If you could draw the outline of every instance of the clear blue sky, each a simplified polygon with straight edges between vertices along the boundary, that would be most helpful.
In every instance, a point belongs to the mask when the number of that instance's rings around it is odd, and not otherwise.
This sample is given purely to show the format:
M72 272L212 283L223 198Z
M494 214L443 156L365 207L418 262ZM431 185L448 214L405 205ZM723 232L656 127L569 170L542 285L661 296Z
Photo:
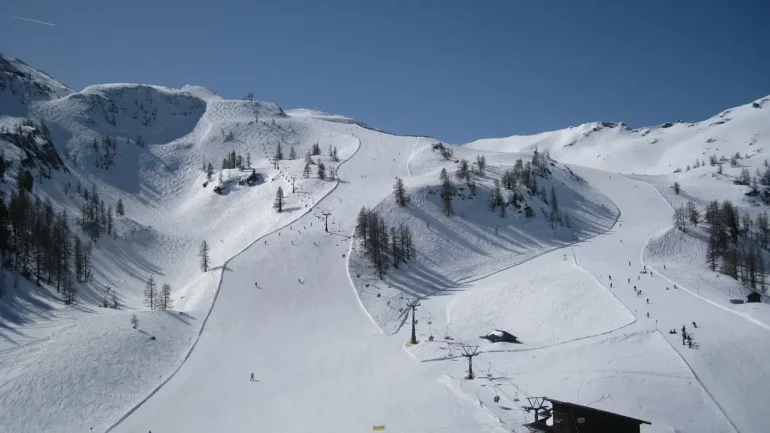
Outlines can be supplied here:
M216 0L6 0L0 3L0 12L57 24L51 26L0 15L0 50L40 68L74 88L104 82L137 82L179 87L186 84L204 85L229 98L239 98L252 90L259 99L277 103L284 108L312 108L347 115L392 132L431 135L457 144L478 138L533 133L597 120L624 121L636 127L672 120L700 120L727 108L770 94L770 0L610 0L604 1L476 0L284 1Z

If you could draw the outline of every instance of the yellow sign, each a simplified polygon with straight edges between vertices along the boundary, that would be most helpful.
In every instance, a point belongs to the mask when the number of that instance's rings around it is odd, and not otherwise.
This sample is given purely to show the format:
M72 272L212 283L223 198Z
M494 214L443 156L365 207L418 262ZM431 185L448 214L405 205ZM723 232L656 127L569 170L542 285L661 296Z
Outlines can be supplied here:
M374 425L373 427L373 431L384 431L385 429L385 425Z

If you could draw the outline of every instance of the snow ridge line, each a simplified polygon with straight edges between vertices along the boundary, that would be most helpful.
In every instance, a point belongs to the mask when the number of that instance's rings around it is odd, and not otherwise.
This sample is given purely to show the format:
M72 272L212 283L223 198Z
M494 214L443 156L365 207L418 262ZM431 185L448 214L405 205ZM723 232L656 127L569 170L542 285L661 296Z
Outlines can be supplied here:
M683 290L693 296L727 312L731 313L767 330L770 330L770 326L749 316L743 314L702 296L685 287L680 284L676 283L667 277L657 269L656 269L651 266L646 264L643 257L649 243L652 238L649 238L645 243L640 255L640 261L643 266L648 266L655 271L664 279L672 284L676 284L678 288ZM632 178L628 178L631 180L642 184L652 188L671 209L674 210L671 205L654 186L646 182L637 180ZM673 227L672 224L667 230Z
M337 180L334 186L313 205L304 212L291 221L280 227L255 239L252 243L245 247L228 259L223 264L219 282L209 309L204 319L193 343L182 361L172 373L145 397L133 407L117 421L105 430L105 433L110 432L138 409L154 395L179 372L188 360L199 341L206 324L215 306L218 296L220 292L227 264L253 246L258 242L264 238L272 235L288 226L309 213L315 208L339 186L339 180ZM358 140L358 145L355 151L344 161L337 166L338 168L354 157L360 149L361 145L361 141L358 137L352 136Z

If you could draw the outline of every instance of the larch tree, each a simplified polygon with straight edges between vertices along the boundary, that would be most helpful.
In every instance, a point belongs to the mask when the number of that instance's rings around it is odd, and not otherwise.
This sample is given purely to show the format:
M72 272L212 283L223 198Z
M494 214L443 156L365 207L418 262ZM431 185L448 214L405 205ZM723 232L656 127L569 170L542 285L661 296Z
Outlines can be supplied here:
M396 177L396 182L394 186L394 196L396 201L398 205L404 207L410 200L405 188L403 180L399 177Z
M485 171L486 163L486 161L484 155L477 155L477 171L479 175L483 176Z
M283 192L282 187L279 186L274 200L273 207L275 209L280 213L283 209Z
M209 248L207 243L204 239L200 245L198 254L199 258L200 269L204 272L208 272L210 262L209 257Z
M173 303L171 297L171 288L168 283L164 283L159 293L158 298L158 308L162 310L166 310L172 308Z
M158 295L154 278L152 274L151 274L148 279L145 286L144 293L144 304L154 311L157 305Z

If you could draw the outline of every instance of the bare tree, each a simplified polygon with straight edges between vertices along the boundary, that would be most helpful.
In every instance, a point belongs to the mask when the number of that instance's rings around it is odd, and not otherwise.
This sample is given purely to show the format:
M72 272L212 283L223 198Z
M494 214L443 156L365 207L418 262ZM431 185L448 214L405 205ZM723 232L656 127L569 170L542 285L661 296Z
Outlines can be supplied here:
M146 283L144 293L144 304L154 310L157 305L157 299L158 295L154 278L151 274Z
M158 299L158 305L159 309L164 310L171 308L173 303L170 295L171 293L171 288L168 283L164 283L159 294Z

